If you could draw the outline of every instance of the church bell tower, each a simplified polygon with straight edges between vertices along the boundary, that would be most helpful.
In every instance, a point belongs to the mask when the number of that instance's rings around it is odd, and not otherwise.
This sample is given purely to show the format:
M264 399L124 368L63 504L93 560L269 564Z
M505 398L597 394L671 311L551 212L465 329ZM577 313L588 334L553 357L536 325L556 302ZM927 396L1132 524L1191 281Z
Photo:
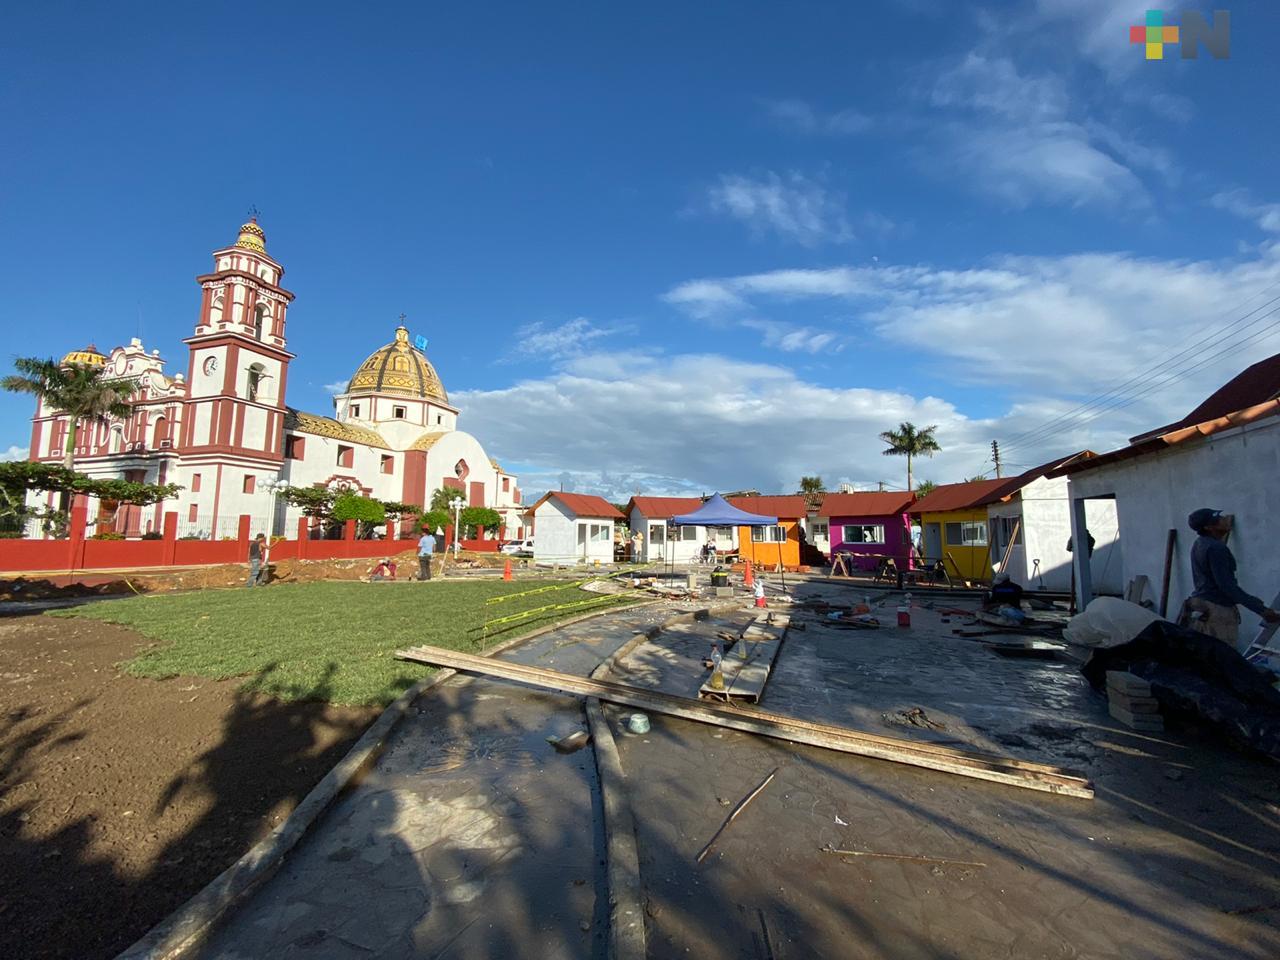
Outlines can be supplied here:
M255 216L242 226L236 243L214 252L214 272L196 278L202 289L200 313L193 335L184 341L189 346L188 391L180 448L185 462L195 466L203 461L277 470L283 458L282 446L287 370L293 355L286 350L286 312L295 295L280 286L284 268L266 252L265 235Z

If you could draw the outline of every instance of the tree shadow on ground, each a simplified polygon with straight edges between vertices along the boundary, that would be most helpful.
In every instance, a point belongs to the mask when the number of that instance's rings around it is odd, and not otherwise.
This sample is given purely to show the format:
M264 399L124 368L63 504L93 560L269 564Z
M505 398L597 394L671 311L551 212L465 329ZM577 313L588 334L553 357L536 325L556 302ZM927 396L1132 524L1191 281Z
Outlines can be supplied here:
M43 798L19 795L27 784L39 784L42 762L66 762L49 754L88 735L76 713L91 701L81 700L13 738L0 739L0 836L4 841L7 889L0 893L0 956L66 960L93 960L115 956L235 861L295 807L316 782L336 763L367 724L367 719L334 719L324 699L335 665L330 664L322 681L300 702L287 703L238 689L211 746L170 781L153 803L123 813L142 822L130 841L144 850L122 848L91 811L67 820L55 832L38 834L31 829L31 811ZM101 778L111 776L110 761L87 756L84 761L84 797L95 800ZM41 708L32 705L5 718L10 729ZM147 742L138 742L137 751L148 751Z

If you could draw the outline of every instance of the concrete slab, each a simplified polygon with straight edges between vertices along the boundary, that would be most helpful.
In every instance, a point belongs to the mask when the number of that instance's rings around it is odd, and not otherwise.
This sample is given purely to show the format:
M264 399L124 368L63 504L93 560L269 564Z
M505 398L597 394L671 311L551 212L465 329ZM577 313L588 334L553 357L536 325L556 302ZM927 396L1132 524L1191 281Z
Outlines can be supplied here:
M359 785L337 801L271 879L194 955L202 958L305 957L593 958L603 956L608 909L597 781L592 751L558 754L546 739L586 727L581 701L493 681L455 677L424 697L396 731L375 767ZM637 632L672 616L671 609L648 607L610 615L557 630L502 656L584 675Z
M1026 793L901 766L802 748L659 716L646 736L631 735L609 710L632 792L648 908L650 957L1016 958L1050 956L1153 960L1171 957L1262 960L1280 955L1276 912L1230 913L1279 901L1280 836L1271 813L1280 808L1280 777L1274 767L1191 730L1156 735L1132 731L1108 717L1106 699L1088 687L1074 662L994 659L979 645L952 637L938 615L917 606L910 629L852 633L824 629L817 617L787 638L762 705L790 715L1082 768L1098 786L1095 801ZM644 645L623 661L612 678L678 692L695 675L705 649L678 640ZM778 777L721 837L711 857L699 867L693 859L735 802L776 765ZM973 868L842 857L820 852L828 843L838 848L980 861L988 867ZM849 590L810 583L796 589L798 598L848 599Z

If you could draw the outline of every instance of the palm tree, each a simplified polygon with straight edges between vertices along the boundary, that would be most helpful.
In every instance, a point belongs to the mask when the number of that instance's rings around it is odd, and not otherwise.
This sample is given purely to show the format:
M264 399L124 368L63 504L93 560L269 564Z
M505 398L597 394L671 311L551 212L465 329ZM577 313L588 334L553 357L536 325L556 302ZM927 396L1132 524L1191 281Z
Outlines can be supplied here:
M912 466L914 457L918 455L931 456L942 449L934 438L935 424L918 430L914 424L905 421L900 424L898 429L882 432L878 437L890 446L882 452L886 456L896 456L903 455L907 457L907 489L909 493L912 489L913 481Z
M929 480L925 480L920 482L916 489L917 495L921 498L925 497L934 490L937 486L936 482Z
M107 379L104 367L85 364L57 364L54 359L27 358L14 359L15 373L0 379L0 387L7 391L35 395L49 407L67 414L69 418L69 427L63 457L63 466L69 470L73 468L77 434L80 423L96 424L127 418L132 411L128 400L137 389L137 383L128 379Z
M802 494L815 493L821 493L825 492L825 486L821 476L802 476L800 479L800 491Z

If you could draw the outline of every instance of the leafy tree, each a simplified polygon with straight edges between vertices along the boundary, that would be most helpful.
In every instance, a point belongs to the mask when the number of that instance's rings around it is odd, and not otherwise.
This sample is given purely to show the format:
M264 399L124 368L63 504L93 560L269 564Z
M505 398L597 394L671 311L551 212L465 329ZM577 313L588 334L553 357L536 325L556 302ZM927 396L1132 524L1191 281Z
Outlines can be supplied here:
M19 525L33 517L45 520L47 529L60 535L64 532L68 518L65 510L49 511L26 505L27 494L32 491L60 493L67 500L76 495L84 495L119 503L148 506L172 497L184 488L177 484L147 484L112 478L94 478L59 465L30 461L0 462L0 518Z
M965 478L963 482L969 483L974 482L982 481L988 479L985 475L980 474L972 477Z
M496 534L497 530L502 524L502 516L495 510L483 507L467 507L462 510L460 518L463 539L473 539L477 534L478 527L482 526Z
M922 498L932 492L938 486L935 482L930 480L926 480L919 483L915 491L920 498Z
M341 491L322 486L302 487L289 486L282 489L279 494L288 503L299 508L304 516L324 521L332 520L332 511L336 497Z
M393 522L408 516L420 516L423 512L423 508L419 505L390 501L382 501L383 506L387 520Z
M878 437L890 446L882 453L887 456L907 456L907 490L911 492L913 485L913 475L912 468L914 456L930 456L942 450L933 434L937 427L933 425L920 429L910 422L903 421L897 429L883 432Z
M63 456L63 466L68 470L73 469L77 432L82 422L88 425L109 422L113 419L125 419L132 413L129 399L138 389L137 383L129 379L107 378L104 367L81 364L60 365L50 358L19 357L14 360L15 373L0 379L0 386L8 392L34 394L50 407L69 414L69 426Z
M451 511L431 510L420 515L420 526L424 531L434 533L438 530L443 530L453 523Z
M385 508L381 501L363 496L353 490L343 490L335 496L331 513L332 518L336 523L354 519L358 523L357 534L360 539L368 539L376 527L385 523L386 515Z
M800 479L800 490L801 494L820 493L827 492L821 476L802 476Z
M442 487L433 493L429 502L429 508L433 511L439 510L447 512L452 518L453 510L453 501L460 498L466 501L463 491L448 487Z

